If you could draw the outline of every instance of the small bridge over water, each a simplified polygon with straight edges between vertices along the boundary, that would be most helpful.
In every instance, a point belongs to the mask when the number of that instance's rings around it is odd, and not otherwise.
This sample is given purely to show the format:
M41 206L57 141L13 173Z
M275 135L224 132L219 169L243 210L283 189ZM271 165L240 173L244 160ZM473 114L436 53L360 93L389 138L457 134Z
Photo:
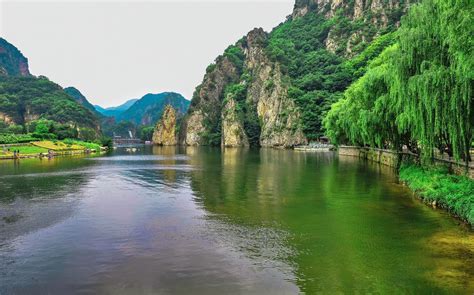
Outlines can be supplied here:
M139 139L131 138L114 138L113 140L113 144L116 145L124 145L135 144L139 144L143 143L143 141Z

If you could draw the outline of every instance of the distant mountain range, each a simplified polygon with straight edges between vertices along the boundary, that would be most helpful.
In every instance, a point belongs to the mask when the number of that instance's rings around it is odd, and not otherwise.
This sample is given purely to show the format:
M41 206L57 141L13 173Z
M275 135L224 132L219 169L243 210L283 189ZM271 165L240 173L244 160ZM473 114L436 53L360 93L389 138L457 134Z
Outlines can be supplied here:
M145 95L139 99L132 99L119 106L115 107L103 108L97 105L94 106L97 111L106 116L110 116L115 118L117 122L122 121L129 121L139 125L154 125L160 118L167 104L170 104L176 110L178 114L184 114L189 107L190 101L186 100L182 95L172 92L163 92L165 93L152 94L150 93Z
M76 87L68 87L64 89L47 78L43 76L36 77L29 72L28 59L13 45L0 37L0 134L12 126L19 125L25 130L31 122L41 119L46 119L79 129L81 135L81 130L92 129L98 137L107 128L113 130L117 127L115 123L141 125L154 125L161 117L166 105L170 104L176 111L178 115L182 115L188 110L190 102L181 95L173 92L167 92L156 94L147 94L139 99L131 99L116 107L104 108L92 105L84 95Z
M104 108L98 105L94 105L95 110L102 114L106 116L112 117L116 117L120 114L129 109L138 99L131 99L118 106L114 107L112 107Z

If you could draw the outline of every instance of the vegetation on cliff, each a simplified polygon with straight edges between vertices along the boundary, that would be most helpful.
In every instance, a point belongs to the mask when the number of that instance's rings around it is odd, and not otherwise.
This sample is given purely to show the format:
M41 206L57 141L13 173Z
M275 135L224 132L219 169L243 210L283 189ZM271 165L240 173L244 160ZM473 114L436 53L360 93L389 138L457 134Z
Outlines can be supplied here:
M402 20L402 24L397 33L396 43L383 51L369 66L367 73L349 87L341 100L334 104L325 121L328 135L336 142L387 148L399 150L405 145L413 152L421 154L425 160L432 158L436 150L466 161L470 160L469 150L471 146L473 136L474 116L473 106L474 102L473 90L474 84L474 53L472 49L474 44L474 6L470 0L453 1L425 0L420 4L413 6L407 16Z
M15 46L4 39L0 37L0 76L20 77L23 76L30 76L28 65L28 60Z
M365 2L335 1L297 1L292 15L268 34L249 34L230 47L208 67L202 84L196 88L190 111L190 141L186 144L202 144L219 145L226 138L221 114L237 112L239 120L235 124L244 126L245 138L250 137L250 145L284 145L303 144L307 140L316 140L324 134L323 119L332 104L339 100L349 85L357 78L365 73L368 63L395 41L395 30L402 15L410 3L393 1L369 1ZM226 104L229 97L236 101L236 110L225 109L235 104ZM226 62L232 64L233 69L222 65ZM301 139L298 130L302 131L306 139ZM258 35L258 40L248 40ZM260 83L264 79L263 92ZM288 97L291 102L285 102Z

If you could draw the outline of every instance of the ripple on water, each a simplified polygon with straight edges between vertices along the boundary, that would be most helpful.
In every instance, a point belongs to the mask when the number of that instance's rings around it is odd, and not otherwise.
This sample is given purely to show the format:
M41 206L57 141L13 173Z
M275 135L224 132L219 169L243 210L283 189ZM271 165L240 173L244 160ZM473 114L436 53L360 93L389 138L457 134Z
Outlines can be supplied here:
M94 161L115 161L113 162L120 161L157 161L172 160L185 161L190 159L190 157L185 155L131 155L117 155L119 156L109 157L105 157L87 158L87 160Z

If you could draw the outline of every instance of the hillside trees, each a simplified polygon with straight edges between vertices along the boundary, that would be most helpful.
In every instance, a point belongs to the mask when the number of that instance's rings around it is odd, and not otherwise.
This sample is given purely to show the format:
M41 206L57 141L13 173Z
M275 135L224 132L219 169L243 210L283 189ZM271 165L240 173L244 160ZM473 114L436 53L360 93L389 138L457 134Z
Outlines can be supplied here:
M459 159L469 161L469 149L472 142L474 121L473 98L474 72L474 38L474 6L470 0L427 0L412 7L409 13L403 20L397 35L396 44L389 47L375 60L369 65L367 73L349 87L342 99L333 105L324 122L329 136L336 142L350 142L354 144L399 149L404 145L416 152L420 152L425 160L433 156L435 149L445 151Z

